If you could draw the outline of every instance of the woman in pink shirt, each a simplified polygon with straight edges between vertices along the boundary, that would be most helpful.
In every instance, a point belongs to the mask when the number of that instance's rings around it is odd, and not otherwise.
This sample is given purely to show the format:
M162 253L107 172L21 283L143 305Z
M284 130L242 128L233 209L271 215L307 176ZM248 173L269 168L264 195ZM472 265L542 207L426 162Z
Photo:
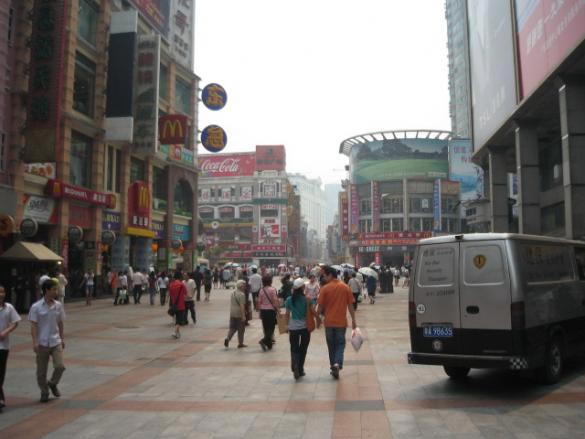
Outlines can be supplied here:
M262 321L264 336L264 338L259 341L259 343L264 351L272 349L273 341L273 336L276 323L276 312L278 312L279 302L277 291L272 285L272 275L265 275L262 279L263 286L258 293L257 303L257 307L260 311L260 317Z

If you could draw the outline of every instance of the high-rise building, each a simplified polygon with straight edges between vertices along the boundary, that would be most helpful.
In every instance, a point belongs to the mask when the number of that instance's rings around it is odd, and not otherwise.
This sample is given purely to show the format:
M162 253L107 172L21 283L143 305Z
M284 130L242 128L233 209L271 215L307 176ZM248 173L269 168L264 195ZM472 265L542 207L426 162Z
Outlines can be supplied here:
M451 131L455 137L466 138L471 138L471 107L470 76L466 0L445 0L445 12L447 23L448 38L447 42L448 48L450 105Z
M324 187L326 203L326 211L325 222L327 226L334 224L335 215L339 214L338 213L338 197L340 191L341 193L342 188L340 183L326 183Z
M312 179L298 173L288 174L290 182L295 186L300 197L301 205L301 214L308 224L308 230L315 230L318 240L325 240L327 223L326 218L326 214L327 204L324 191L322 187L322 182L320 178Z

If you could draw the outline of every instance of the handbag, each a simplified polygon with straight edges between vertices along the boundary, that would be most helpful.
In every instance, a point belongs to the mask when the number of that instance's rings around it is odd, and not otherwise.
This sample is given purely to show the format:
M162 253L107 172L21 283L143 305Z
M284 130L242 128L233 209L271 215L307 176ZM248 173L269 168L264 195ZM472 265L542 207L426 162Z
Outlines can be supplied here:
M279 332L279 334L283 334L288 333L288 320L289 320L286 314L281 314L279 310L274 304L271 299L266 292L264 288L262 290L274 309L276 313L276 319Z
M314 313L312 306L311 300L307 298L306 301L306 323L307 329L309 333L315 330L316 325Z
M167 311L168 315L172 317L174 317L176 313L176 308L178 300L178 296L177 298L177 300L174 304L172 301L169 301L169 307Z

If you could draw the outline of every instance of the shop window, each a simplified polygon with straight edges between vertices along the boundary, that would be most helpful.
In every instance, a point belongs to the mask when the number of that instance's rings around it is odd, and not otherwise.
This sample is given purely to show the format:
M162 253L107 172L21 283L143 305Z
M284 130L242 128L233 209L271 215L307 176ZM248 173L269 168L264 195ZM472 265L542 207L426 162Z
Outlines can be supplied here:
M174 210L175 214L192 217L193 198L191 189L186 181L181 180L175 188L174 195Z
M84 56L79 53L76 54L74 84L73 107L75 110L88 116L92 117L94 113L95 76L96 67L94 63Z
M240 228L238 231L240 239L240 241L250 242L252 239L252 229L250 228Z
M421 218L416 218L411 217L410 219L409 217L409 226L408 231L415 232L421 231Z
M191 94L191 85L179 78L176 78L175 85L175 104L176 110L181 112L185 114L190 114L192 97Z
M403 197L393 197L388 194L383 194L381 198L381 213L403 213Z
M157 167L153 167L153 207L155 210L164 211L167 209L167 172L163 169Z
M199 211L199 215L201 219L214 219L214 210L215 209L206 207L204 208L200 208Z
M410 213L433 213L433 204L431 198L420 198L410 198Z
M371 214L371 201L370 197L365 199L361 199L360 202L360 215L367 215Z
M112 146L107 146L107 159L105 164L106 172L106 185L105 189L110 192L119 192L121 185L121 175L122 159L122 155L121 151Z
M244 207L240 207L239 215L241 219L252 219L254 215L253 208L254 207L242 206Z
M219 217L222 219L233 219L235 216L235 209L232 207L221 207L219 210Z
M380 222L380 232L388 232L392 231L391 226L392 222L391 219L381 219Z
M404 231L404 222L403 218L393 218L392 221L392 231L396 232L399 231Z
M562 147L559 141L540 149L539 154L539 165L541 191L546 191L558 186L562 185L563 176L562 169Z
M423 221L422 230L425 231L432 231L433 229L433 218L423 218L422 221Z
M372 221L368 219L364 219L359 221L359 232L362 233L366 233L371 232L372 225Z
M168 67L163 64L160 65L159 78L159 97L162 99L168 99Z
M74 131L72 131L71 141L70 174L70 183L74 185L85 187L90 187L91 183L92 144L92 139Z
M545 207L541 209L541 225L543 233L562 232L565 226L564 203L561 202L550 206Z
M261 209L261 217L278 217L278 209Z
M96 43L97 27L99 15L99 7L94 1L88 0L79 0L78 21L78 36L88 43L95 47Z

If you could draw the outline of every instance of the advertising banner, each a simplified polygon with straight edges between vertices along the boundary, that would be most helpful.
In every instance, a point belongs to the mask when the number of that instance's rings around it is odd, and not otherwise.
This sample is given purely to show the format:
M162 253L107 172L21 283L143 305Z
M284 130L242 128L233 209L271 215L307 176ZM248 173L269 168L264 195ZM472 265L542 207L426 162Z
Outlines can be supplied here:
M351 184L350 187L350 230L352 234L358 233L359 228L359 203L358 188L356 184Z
M371 201L372 223L372 232L379 232L380 214L380 196L379 181L371 181Z
M30 218L35 220L40 224L57 224L57 212L55 208L55 200L50 198L25 194L23 197L23 205L24 207L23 218Z
M63 182L59 180L48 179L45 189L46 194L55 198L66 198L84 202L90 204L111 208L114 208L116 204L116 200L115 195L111 194L103 193L72 185Z
M224 129L217 125L209 125L205 127L201 133L201 143L208 151L213 153L217 153L221 151L226 147L227 143L227 135Z
M515 6L519 64L521 83L520 98L524 98L531 94L534 90L570 53L585 37L585 2L581 0L515 0Z
M286 167L286 151L284 145L256 145L256 169L259 171L270 170L283 171Z
M48 162L55 159L55 146L61 135L59 131L61 126L60 122L62 93L61 86L61 78L63 74L64 62L65 32L65 14L66 2L62 0L47 1L35 0L29 17L32 21L32 32L29 43L30 47L30 61L27 67L30 71L27 99L28 106L27 113L26 146L24 152L24 162Z
M49 162L47 163L24 163L24 172L28 174L35 175L43 177L50 179L56 179L56 162Z
M460 181L460 201L475 200L483 197L484 172L482 168L472 163L473 148L469 139L458 139L449 141L449 161L450 171L449 169L450 180Z
M359 234L359 239L353 240L350 241L350 247L364 247L381 246L414 245L421 239L432 237L432 232L385 232L383 233L363 233ZM379 247L375 249L371 248L367 250L371 252L378 251L381 249Z
M176 161L189 166L194 166L195 160L195 156L193 151L180 145L171 145L161 144L160 146L159 153L165 158L172 161Z
M171 2L172 6L170 25L170 38L171 53L174 60L188 69L192 71L193 64L194 19L195 9L194 0L175 0Z
M224 88L220 85L215 83L211 83L204 87L202 94L202 101L205 106L209 109L215 111L221 110L225 106L227 102L227 94Z
M441 197L441 180L437 179L434 183L433 188L433 230L439 233L442 229L442 217L441 212L442 214Z
M482 147L512 113L516 106L516 80L514 46L510 0L468 0L468 14L473 114L473 125L474 147L476 151Z
M339 197L340 195L340 220L342 236L342 240L347 240L349 233L349 206L348 201L347 192L340 192Z
M138 181L131 184L128 189L128 229L133 228L132 232L137 230L150 231L151 195L147 182ZM147 235L155 235L152 233L147 233Z
M138 37L137 50L136 73L134 88L134 132L133 141L134 147L145 152L155 152L158 140L158 110L159 88L160 48L160 35L141 35Z
M102 230L108 230L118 232L121 230L121 216L120 212L108 211L104 211L102 219Z
M157 239L166 239L166 222L164 221L157 221L153 220L151 226L152 224L152 230L154 231L155 235L154 237Z
M187 225L173 224L173 239L178 239L182 241L185 243L190 240L191 233L190 231L190 227Z
M251 153L240 153L242 154L202 155L198 155L198 161L201 173L201 177L225 177L248 176L253 176L256 169L255 154Z
M363 144L353 146L351 152L351 182L355 184L362 184L375 180L382 181L392 179L412 178L416 177L431 178L448 178L448 144L446 139L425 139L411 138L409 139L389 139L381 141L373 141Z
M156 30L166 38L168 37L169 30L170 0L130 0L135 7ZM176 0L172 3L185 3L186 0Z

